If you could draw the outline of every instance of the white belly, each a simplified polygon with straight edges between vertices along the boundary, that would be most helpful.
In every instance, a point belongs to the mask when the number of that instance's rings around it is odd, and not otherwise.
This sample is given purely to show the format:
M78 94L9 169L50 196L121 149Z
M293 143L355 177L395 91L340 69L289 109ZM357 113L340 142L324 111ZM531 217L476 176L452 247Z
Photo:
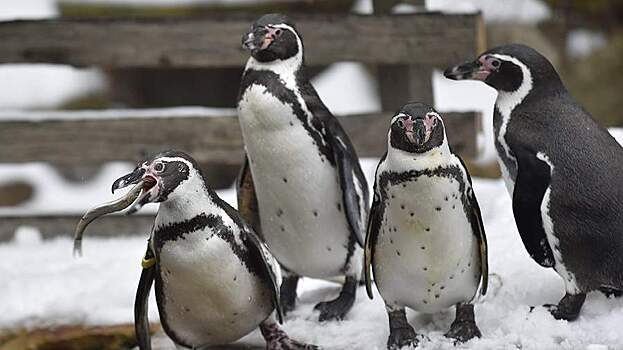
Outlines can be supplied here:
M254 330L273 311L271 292L267 284L263 283L258 277L248 271L234 254L229 244L216 236L208 237L207 232L195 232L173 242L169 241L161 249L158 258L160 268L161 290L159 294L165 298L159 301L161 319L164 311L168 327L173 330L178 337L189 345L198 346L224 344L237 340Z
M386 303L393 306L406 306L418 311L431 313L450 307L459 302L468 302L473 298L478 287L480 276L480 267L478 242L465 215L460 198L458 181L437 177L431 178L421 177L416 181L392 186L388 188L389 205L384 215L382 228L375 247L374 264L375 277L378 288Z
M245 93L239 104L240 121L252 173L260 211L262 233L271 251L281 264L300 275L319 278L342 275L346 261L349 233L343 207L341 190L339 186L337 172L319 151L313 140L289 106L283 104L259 86L251 86Z

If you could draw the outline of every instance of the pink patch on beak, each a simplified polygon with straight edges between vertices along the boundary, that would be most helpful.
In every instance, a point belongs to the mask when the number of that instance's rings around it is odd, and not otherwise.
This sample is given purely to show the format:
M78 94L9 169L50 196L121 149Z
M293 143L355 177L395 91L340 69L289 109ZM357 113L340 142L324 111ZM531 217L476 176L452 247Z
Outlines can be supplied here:
M403 120L403 121L405 128L406 131L409 132L413 132L413 127L414 121L410 118L412 117L409 117Z
M269 47L272 42L274 41L277 36L277 33L281 31L282 29L277 28L267 27L267 32L264 36L260 49L263 50Z

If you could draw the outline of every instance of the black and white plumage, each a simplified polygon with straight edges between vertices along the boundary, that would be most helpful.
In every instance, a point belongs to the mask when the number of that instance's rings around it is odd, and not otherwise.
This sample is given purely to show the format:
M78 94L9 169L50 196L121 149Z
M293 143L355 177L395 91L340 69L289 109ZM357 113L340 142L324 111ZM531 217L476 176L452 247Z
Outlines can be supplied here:
M554 268L564 281L566 293L557 306L548 306L554 317L571 320L578 316L587 292L594 290L613 292L623 291L623 236L620 232L623 223L623 150L613 137L601 126L569 94L551 63L534 49L521 45L512 44L498 47L485 52L474 61L449 68L444 74L451 79L470 79L481 80L498 91L494 112L495 143L505 181L513 200L513 210L518 230L529 254L541 266Z
M282 15L272 14L261 17L243 37L243 45L252 52L242 78L238 104L239 118L246 151L247 161L242 171L238 188L239 207L245 218L254 225L284 269L285 277L281 290L282 302L286 311L294 308L298 276L321 278L347 276L342 291L337 299L316 305L322 320L343 318L354 302L357 282L361 271L363 235L367 218L368 189L353 146L337 120L326 107L305 75L302 40L292 24Z
M482 281L481 293L486 293L488 273L486 238L478 204L471 185L471 180L460 158L451 151L447 142L442 119L434 109L421 103L412 103L404 106L392 120L388 138L388 150L379 163L376 173L374 198L370 215L365 246L365 267L367 292L372 299L370 268L373 272L375 283L386 305L390 322L390 336L387 347L391 349L417 344L416 333L405 319L405 306L426 313L433 313L457 305L457 318L447 336L462 341L481 335L474 321L472 302Z
M151 349L147 313L149 292L154 281L158 310L164 331L178 347L195 349L207 346L227 344L241 338L259 326L267 342L267 349L317 349L313 346L302 344L288 338L276 323L282 316L278 295L280 276L277 263L266 247L235 210L210 189L195 161L184 152L168 151L140 163L134 171L114 181L113 190L134 184L142 188L130 210L135 211L146 203L155 202L160 204L149 242L135 301L135 326L140 350Z

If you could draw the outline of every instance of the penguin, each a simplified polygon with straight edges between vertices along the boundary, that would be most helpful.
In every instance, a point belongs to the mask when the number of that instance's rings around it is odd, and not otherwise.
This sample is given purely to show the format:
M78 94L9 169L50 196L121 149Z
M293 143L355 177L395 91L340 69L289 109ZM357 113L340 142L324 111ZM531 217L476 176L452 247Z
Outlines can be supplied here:
M238 113L246 154L238 183L238 200L241 213L262 237L282 267L284 279L280 289L282 306L285 312L293 310L296 302L296 289L300 276L327 279L345 276L340 295L334 300L321 302L315 306L321 321L342 320L354 303L358 282L361 276L363 252L363 239L367 218L369 191L354 148L338 121L323 103L305 74L303 42L295 27L284 15L269 14L260 17L242 37L243 47L251 52L242 77L238 100Z
M277 263L261 240L242 219L239 213L218 196L210 187L194 159L180 151L166 151L139 163L134 171L116 180L111 187L113 191L131 185L138 189L129 191L131 203L115 208L119 210L129 206L133 213L146 203L160 203L145 256L135 302L135 325L139 348L143 350L151 348L147 313L149 292L154 281L157 305L163 330L179 348L195 349L210 346L227 344L237 340L259 327L269 349L320 349L315 346L301 343L290 338L276 323L283 320L278 296L279 272ZM99 212L97 207L90 212ZM90 222L97 217L91 215ZM81 236L84 226L78 232Z
M565 87L554 67L543 55L528 46L510 44L494 48L480 55L476 60L448 68L444 73L447 78L458 80L469 79L481 81L497 90L498 96L495 103L493 120L496 148L504 179L512 199L513 213L518 230L526 250L537 263L547 268L553 268L564 281L565 294L557 305L545 305L556 319L573 320L578 317L587 293L596 290L617 294L623 292L623 236L621 232L623 219L623 149L604 127L600 126L585 109L577 103Z
M460 157L453 153L448 144L442 118L432 107L422 103L408 103L392 118L388 136L387 151L378 164L375 177L374 193L365 242L365 278L368 297L373 298L371 282L372 272L378 290L384 301L389 320L390 333L387 345L388 349L399 349L405 346L417 346L420 338L406 319L405 306L422 313L435 313L456 305L456 317L446 336L460 343L482 335L475 321L473 302L478 295L479 285L482 296L486 293L488 282L487 242L479 206L471 184L471 179Z

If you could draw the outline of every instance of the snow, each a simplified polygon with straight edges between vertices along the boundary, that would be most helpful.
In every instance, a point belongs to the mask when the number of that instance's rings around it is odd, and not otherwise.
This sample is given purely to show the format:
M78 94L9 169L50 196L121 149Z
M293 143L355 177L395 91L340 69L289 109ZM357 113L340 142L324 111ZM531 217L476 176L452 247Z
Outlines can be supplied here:
M84 237L84 258L72 259L70 237L42 241L33 228L21 228L13 242L0 244L0 300L0 329L19 326L29 328L37 326L82 323L92 325L132 322L132 308L135 289L140 271L140 261L145 248L147 232L134 237L110 238ZM529 306L557 302L564 292L563 283L552 270L542 268L532 261L524 249L513 220L510 199L501 180L488 180L475 178L474 188L481 207L488 238L491 288L487 296L476 304L476 315L483 337L461 345L460 349L623 349L623 333L619 332L623 319L623 299L609 299L598 293L590 293L579 319L573 322L554 320L541 306L529 313ZM376 293L374 300L368 300L363 287L359 287L356 305L343 322L318 323L313 307L316 302L337 296L338 286L329 282L304 279L299 288L299 308L287 317L285 329L294 337L335 349L383 349L388 335L387 320L381 298ZM454 317L452 309L439 314L427 315L410 311L407 316L417 332L428 336L419 349L453 349L452 342L443 337ZM377 159L363 159L362 163L368 179L372 179ZM111 198L110 194L99 198L84 198L92 205ZM235 205L233 190L221 192L226 200ZM244 340L248 342L262 344L256 331ZM152 296L150 318L157 321L157 310ZM616 129L615 134L623 135L623 131Z
M507 22L533 24L538 23L551 17L551 12L544 2L539 0L425 0L425 9L426 11L437 11L456 14L475 13L481 11L486 22ZM373 13L373 9L372 0L358 0L353 7L353 12L361 14L369 14ZM420 12L424 9L414 6L406 4L398 4L393 8L393 12L401 14Z
M160 118L191 117L231 117L236 116L236 112L235 108L216 108L196 106L186 106L182 107L156 108L130 109L83 110L76 111L50 110L43 111L39 110L32 111L5 109L0 110L0 121L34 121L67 120L75 120L122 119Z
M568 54L572 57L579 58L583 58L588 56L595 50L605 47L607 44L607 37L603 32L587 30L588 29L576 29L570 31L567 37L567 41L566 46Z

